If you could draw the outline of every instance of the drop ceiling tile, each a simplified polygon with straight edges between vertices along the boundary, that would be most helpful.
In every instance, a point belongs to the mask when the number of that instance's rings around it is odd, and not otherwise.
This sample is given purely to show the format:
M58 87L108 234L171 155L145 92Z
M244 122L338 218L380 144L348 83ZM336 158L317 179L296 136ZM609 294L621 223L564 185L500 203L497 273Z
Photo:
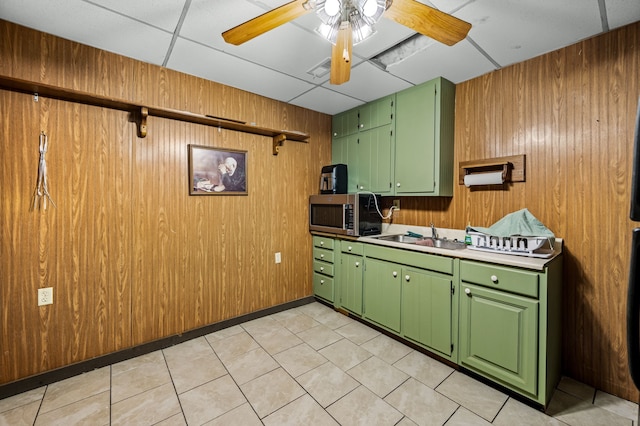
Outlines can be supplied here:
M387 67L388 72L416 85L437 77L444 76L452 82L457 83L468 80L496 69L494 65L468 41L464 40L453 46L448 46L434 41L428 48L396 64Z
M411 84L394 76L367 62L363 62L357 66L352 68L351 73L350 80L342 85L331 85L326 82L323 86L332 90L363 101L367 102L375 100L392 93L402 90L411 86Z
M99 5L105 8L128 16L141 22L147 23L172 33L175 30L186 2L186 0L138 0L134 1L128 0L100 0Z
M243 60L200 44L179 38L176 43L167 65L169 68L234 87L270 98L286 102L311 89L312 85L306 82Z
M155 64L162 64L172 38L172 34L85 2L77 0L42 1L34 0L23 0L21 1L3 2L0 8L0 18L67 39L150 63Z
M414 31L383 16L375 26L376 33L367 39L354 46L354 54L361 56L368 59L393 46L414 34Z
M609 27L611 29L617 28L640 20L640 1L636 0L607 0L605 4Z
M364 102L323 87L316 87L311 90L297 97L290 101L291 104L306 108L330 115L334 115L338 113L355 107L364 103Z
M492 58L502 66L519 62L568 45L598 33L602 30L599 10L597 1L586 2L582 0L478 0L467 4L455 14L473 25L468 35Z

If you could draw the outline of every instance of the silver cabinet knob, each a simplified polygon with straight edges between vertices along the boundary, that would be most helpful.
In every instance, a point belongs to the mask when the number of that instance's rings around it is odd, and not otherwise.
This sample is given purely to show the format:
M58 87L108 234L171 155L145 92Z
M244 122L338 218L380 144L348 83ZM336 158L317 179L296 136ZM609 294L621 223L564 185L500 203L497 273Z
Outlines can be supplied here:
M471 290L469 288L465 288L465 294L467 295L471 295Z
M496 275L492 275L490 278L492 282L497 283L498 281L498 277Z

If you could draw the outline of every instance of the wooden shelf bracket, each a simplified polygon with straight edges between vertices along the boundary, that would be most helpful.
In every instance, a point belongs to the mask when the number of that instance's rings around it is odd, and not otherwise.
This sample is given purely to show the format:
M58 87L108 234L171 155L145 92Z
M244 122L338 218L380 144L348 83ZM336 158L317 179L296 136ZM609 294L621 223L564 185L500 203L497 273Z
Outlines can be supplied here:
M138 127L138 136L141 138L145 138L147 135L147 119L149 112L147 107L141 107L140 110L138 119L137 123Z
M287 138L285 134L280 134L273 137L273 155L278 155L280 147L284 144L283 143Z

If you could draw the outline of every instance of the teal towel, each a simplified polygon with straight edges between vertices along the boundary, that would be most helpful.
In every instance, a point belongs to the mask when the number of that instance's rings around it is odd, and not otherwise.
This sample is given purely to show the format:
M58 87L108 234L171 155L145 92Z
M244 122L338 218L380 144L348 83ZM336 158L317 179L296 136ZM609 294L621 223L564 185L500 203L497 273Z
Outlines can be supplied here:
M507 215L488 228L480 227L474 227L470 230L487 234L488 235L500 237L512 237L516 236L525 237L547 237L552 246L555 239L554 233L546 227L534 216L525 208Z

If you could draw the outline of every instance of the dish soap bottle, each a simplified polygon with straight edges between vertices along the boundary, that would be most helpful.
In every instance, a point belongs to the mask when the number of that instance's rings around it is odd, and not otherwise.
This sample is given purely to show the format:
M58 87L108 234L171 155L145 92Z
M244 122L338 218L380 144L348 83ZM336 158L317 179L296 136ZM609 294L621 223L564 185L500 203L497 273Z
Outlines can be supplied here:
M465 243L466 245L470 245L472 244L472 240L470 235L469 234L469 233L471 230L470 222L468 222L468 224L465 230L466 234L465 235Z

